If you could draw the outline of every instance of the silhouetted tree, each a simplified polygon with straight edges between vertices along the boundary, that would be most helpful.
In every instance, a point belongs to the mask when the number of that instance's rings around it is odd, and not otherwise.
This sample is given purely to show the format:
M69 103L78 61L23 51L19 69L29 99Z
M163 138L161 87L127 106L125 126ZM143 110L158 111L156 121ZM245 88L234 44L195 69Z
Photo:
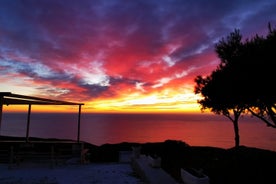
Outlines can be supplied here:
M240 116L244 111L246 109L243 104L240 104L240 97L238 93L238 90L235 85L235 82L237 82L238 78L233 78L232 70L229 63L235 62L240 55L241 39L242 38L238 30L236 30L228 36L226 40L223 38L216 46L216 51L218 55L221 60L221 62L217 69L211 73L211 75L204 78L202 76L198 76L195 80L196 84L195 89L195 94L201 94L203 98L197 101L201 106L201 110L209 109L216 114L223 115L232 121L234 127L235 139L235 146L238 147L240 141L239 136L239 132L238 121Z
M257 35L251 40L246 42L244 46L244 57L245 62L249 67L250 76L247 77L247 81L250 81L247 86L245 93L250 94L250 97L247 110L254 116L260 119L264 122L271 127L276 128L276 96L275 79L276 53L276 29L272 30L269 23L269 31L268 35L264 38Z
M266 39L257 35L250 40L246 39L244 43L241 42L242 37L238 29L228 35L226 39L222 38L215 46L215 50L221 62L215 71L213 71L208 77L197 76L195 80L196 84L195 89L195 94L201 94L203 98L198 101L202 110L209 109L216 114L221 114L227 117L233 122L235 135L235 147L239 146L239 133L238 122L239 118L242 113L250 112L252 115L261 119L268 125L272 127L276 127L275 115L276 91L274 85L275 81L274 72L275 74L276 44L276 31L271 29L270 23L269 26L269 33Z

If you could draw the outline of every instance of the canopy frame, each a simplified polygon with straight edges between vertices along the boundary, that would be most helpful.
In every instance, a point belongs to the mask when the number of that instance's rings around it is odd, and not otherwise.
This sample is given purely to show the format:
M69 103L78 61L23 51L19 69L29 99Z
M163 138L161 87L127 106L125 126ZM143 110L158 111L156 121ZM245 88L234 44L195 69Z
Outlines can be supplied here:
M3 105L28 105L28 115L27 119L26 138L25 136L27 143L29 140L29 130L30 124L31 106L34 105L76 105L79 107L78 110L78 125L77 138L77 142L81 141L80 140L80 122L81 112L81 108L84 103L79 103L66 101L56 100L31 96L16 94L9 92L0 92L0 135L1 133L2 116L3 112Z

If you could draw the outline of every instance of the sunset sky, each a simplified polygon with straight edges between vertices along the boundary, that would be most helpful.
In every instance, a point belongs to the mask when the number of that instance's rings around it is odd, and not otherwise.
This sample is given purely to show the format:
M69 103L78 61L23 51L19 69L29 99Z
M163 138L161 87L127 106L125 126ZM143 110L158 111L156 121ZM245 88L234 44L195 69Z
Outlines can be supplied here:
M239 29L244 38L250 38L256 34L267 35L269 21L274 28L276 24L276 0L270 0L235 0L231 1L211 0L0 0L0 91L84 103L83 112L200 112L200 108L196 101L201 97L194 95L194 78L198 75L207 75L218 66L219 61L213 47L221 38L226 36L235 29Z

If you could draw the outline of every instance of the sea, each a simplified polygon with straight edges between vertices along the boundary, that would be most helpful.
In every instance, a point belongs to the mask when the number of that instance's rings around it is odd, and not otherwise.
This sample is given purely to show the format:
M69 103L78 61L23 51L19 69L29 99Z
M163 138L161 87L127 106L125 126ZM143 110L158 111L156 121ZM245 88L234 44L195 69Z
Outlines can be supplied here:
M99 146L105 144L115 144L125 142L145 143L156 142L162 142L168 140L175 140L182 141L192 146L207 146L224 148L226 149L234 147L234 130L232 122L224 116L206 113L194 114L182 113L184 114L104 114L82 113L80 120L80 140ZM30 120L29 137L52 138L77 140L78 134L78 113L31 113ZM256 118L246 116L240 117L239 125L240 145L276 151L276 128L266 127L266 124ZM1 135L12 136L26 136L27 124L27 113L3 113L1 127Z

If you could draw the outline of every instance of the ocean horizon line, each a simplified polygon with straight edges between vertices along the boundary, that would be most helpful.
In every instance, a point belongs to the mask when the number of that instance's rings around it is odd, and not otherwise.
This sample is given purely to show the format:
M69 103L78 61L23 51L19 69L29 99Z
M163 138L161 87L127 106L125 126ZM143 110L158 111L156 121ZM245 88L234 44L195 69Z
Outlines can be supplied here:
M228 119L222 115L208 114L203 113L197 114L147 114L92 113L83 113L80 119L80 140L88 142L92 144L99 145L106 143L133 142L161 142L168 139L185 141L188 145L203 146L210 146L226 148L233 147L234 141L233 123ZM78 113L43 113L39 112L31 114L30 119L30 137L72 139L76 139L78 127ZM251 146L276 151L276 139L275 130L265 126L266 125L255 118L242 116L239 123L241 145ZM7 135L24 136L26 132L28 113L3 113L2 120L1 135Z

